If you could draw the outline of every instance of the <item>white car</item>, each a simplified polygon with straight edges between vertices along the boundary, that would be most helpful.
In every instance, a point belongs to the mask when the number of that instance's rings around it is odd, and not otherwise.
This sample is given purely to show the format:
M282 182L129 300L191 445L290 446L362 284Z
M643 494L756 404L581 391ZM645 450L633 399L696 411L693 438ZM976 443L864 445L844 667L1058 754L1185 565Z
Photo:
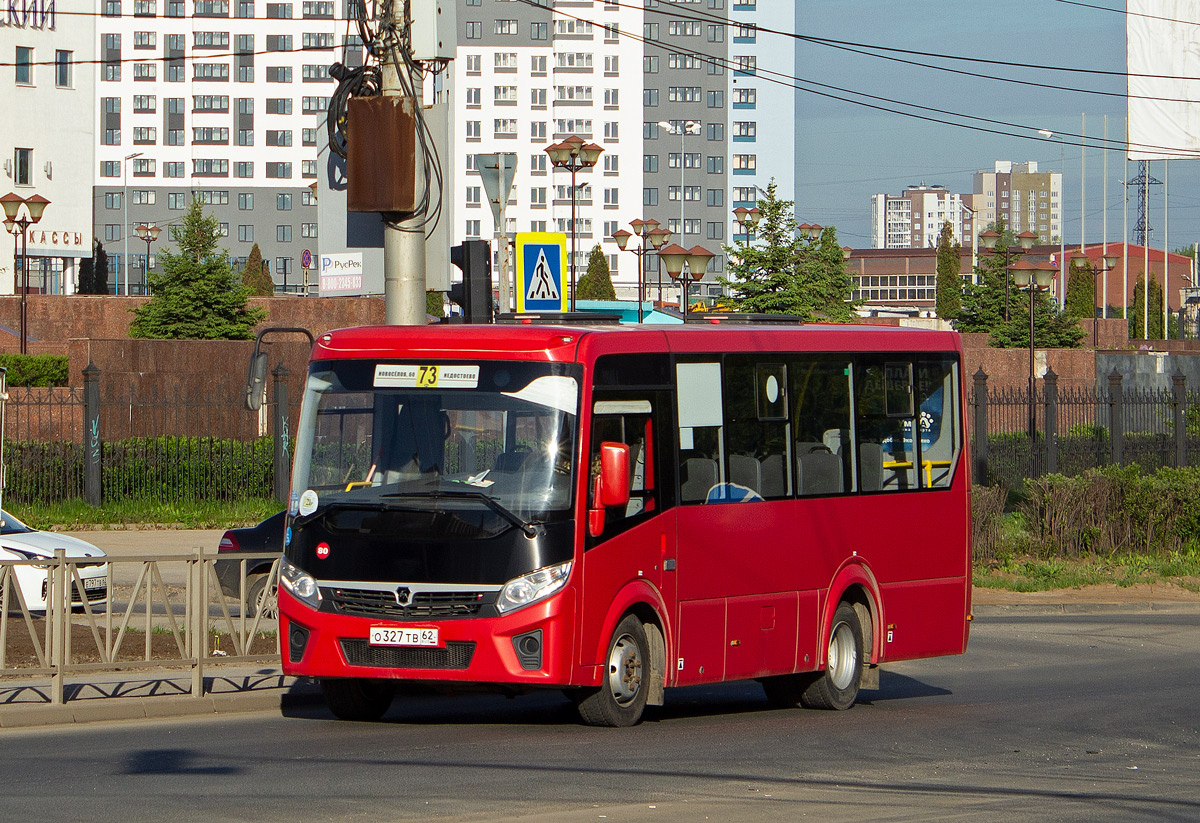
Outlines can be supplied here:
M32 529L8 513L0 510L0 560L52 560L56 549L64 549L66 558L75 561L83 588L82 594L77 584L72 587L72 606L83 606L83 595L89 601L103 601L107 594L109 567L104 551L85 541L66 535ZM20 564L9 567L28 609L35 611L45 611L48 585L48 567L43 565ZM15 596L11 604L6 604L11 609L18 608ZM0 574L8 570L0 568ZM0 586L0 597L4 589ZM73 578L68 576L69 585Z

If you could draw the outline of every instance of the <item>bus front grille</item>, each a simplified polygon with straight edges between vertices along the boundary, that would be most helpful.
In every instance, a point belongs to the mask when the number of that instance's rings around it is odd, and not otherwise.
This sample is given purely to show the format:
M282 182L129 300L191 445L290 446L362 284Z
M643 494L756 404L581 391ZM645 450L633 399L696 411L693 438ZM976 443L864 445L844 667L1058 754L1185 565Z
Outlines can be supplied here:
M330 599L335 610L343 614L394 619L417 619L471 617L477 615L489 593L474 591L417 591L412 594L411 602L401 606L394 591L362 589L331 588Z
M370 646L366 640L345 638L339 641L349 665L388 668L445 670L469 668L475 648L475 642L461 642L449 641L444 648L411 648Z

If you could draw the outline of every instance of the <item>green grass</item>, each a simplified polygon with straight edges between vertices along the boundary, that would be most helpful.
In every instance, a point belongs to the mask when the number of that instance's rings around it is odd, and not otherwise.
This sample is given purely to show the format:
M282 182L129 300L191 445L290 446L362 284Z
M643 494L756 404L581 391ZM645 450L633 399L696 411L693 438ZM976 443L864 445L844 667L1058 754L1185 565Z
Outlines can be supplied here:
M1043 560L1009 557L992 564L976 564L973 575L974 586L1021 592L1045 591L1102 584L1129 586L1140 583L1174 583L1193 591L1200 591L1200 549L1191 547L1162 557L1134 553L1111 557L1091 557L1078 560L1054 559Z
M250 498L228 503L206 502L182 503L165 503L149 501L125 501L93 507L79 500L43 505L21 505L6 507L13 515L35 528L63 531L70 530L121 528L137 525L170 528L223 528L252 525L282 510L283 505L272 499Z

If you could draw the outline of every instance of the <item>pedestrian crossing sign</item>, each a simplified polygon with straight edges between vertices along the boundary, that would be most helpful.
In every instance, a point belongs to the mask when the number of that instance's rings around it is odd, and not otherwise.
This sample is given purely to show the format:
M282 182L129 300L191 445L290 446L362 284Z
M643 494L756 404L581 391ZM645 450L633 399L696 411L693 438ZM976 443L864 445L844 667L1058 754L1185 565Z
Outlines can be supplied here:
M516 234L517 261L516 284L516 309L518 313L536 311L566 312L568 307L568 290L565 274L566 252L566 233L529 232Z

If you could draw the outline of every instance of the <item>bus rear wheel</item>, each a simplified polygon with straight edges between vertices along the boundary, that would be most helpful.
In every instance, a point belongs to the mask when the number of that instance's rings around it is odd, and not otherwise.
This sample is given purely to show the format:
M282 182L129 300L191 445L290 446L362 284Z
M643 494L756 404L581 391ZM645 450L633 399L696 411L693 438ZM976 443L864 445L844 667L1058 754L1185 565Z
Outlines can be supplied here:
M326 678L321 680L321 688L328 708L339 719L353 721L375 721L380 719L390 707L395 693L394 685L390 681L355 678L348 679L336 678Z
M844 710L850 708L856 700L862 675L864 636L858 614L852 604L842 601L835 612L830 631L826 659L826 668L801 692L800 701L804 707L831 710Z
M582 720L588 725L615 727L635 726L640 721L647 702L650 672L649 646L643 625L635 615L627 615L618 625L610 642L602 683L599 689L588 691L578 698L577 707Z

